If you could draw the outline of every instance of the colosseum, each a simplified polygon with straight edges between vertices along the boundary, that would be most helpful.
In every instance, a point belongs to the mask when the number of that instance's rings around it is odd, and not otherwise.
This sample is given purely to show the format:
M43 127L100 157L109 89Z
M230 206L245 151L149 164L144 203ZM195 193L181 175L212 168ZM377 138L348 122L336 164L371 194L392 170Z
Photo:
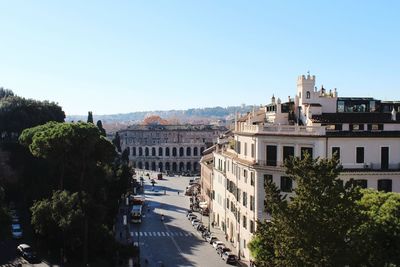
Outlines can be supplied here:
M220 134L226 131L225 127L209 125L132 125L127 128L118 132L121 140L121 147L122 151L128 148L130 161L133 167L142 169L179 174L183 173L197 175L200 171L200 167L199 162L203 151L215 143Z

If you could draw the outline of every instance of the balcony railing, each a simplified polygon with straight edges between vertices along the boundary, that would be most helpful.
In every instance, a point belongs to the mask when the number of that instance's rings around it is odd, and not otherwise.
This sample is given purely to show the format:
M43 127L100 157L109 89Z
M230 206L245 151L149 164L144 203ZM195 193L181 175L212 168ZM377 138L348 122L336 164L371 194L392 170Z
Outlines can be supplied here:
M344 170L358 169L373 170L377 170L382 171L386 170L390 171L391 170L393 171L400 170L400 163L394 163L388 164L387 168L382 168L382 167L381 163L343 163L342 165Z
M272 125L243 125L239 127L238 132L253 133L259 133L272 134L283 135L281 134L290 135L303 135L310 136L308 135L318 136L325 135L326 131L325 132L325 127L319 126L314 126L280 125L276 125L270 124Z

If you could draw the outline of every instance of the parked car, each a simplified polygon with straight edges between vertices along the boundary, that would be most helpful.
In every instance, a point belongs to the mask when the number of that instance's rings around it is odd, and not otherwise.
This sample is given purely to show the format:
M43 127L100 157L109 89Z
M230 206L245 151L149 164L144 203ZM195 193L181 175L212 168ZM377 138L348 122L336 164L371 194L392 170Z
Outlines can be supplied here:
M217 248L217 246L220 245L224 245L224 243L223 242L218 240L214 240L212 243L213 246L216 250Z
M216 240L217 240L217 237L211 235L207 237L206 236L206 241L211 244Z
M192 225L196 224L194 223L198 223L202 222L198 219L196 218L192 220L191 221Z
M187 216L189 221L190 220L193 218L197 218L197 215L196 215L192 213Z
M193 213L191 210L187 210L186 213L187 218L190 214L194 214Z
M198 219L196 215L192 215L194 216L190 216L189 219L191 221Z
M209 209L207 208L203 208L205 209L201 208L200 210L200 214L205 215L203 216L208 216L209 214Z
M197 230L199 230L197 231L204 233L202 232L207 231L207 229L204 225L200 224L202 225L198 225L196 229Z
M202 223L201 221L195 221L193 222L192 223L193 226L196 230L198 226L203 224Z
M22 232L21 225L18 223L14 223L11 225L11 229L13 238L18 239L22 238Z
M37 260L37 256L36 253L29 245L25 244L21 244L17 246L17 254L18 254L28 261L31 262Z
M205 239L211 235L212 234L208 231L204 231L203 233L202 231L202 237Z
M229 252L225 252L224 254L223 252L222 259L228 264L236 264L238 260L236 255L233 254Z
M221 256L222 258L222 256L225 252L229 252L227 253L231 252L231 249L227 247L218 247L217 250L217 254Z

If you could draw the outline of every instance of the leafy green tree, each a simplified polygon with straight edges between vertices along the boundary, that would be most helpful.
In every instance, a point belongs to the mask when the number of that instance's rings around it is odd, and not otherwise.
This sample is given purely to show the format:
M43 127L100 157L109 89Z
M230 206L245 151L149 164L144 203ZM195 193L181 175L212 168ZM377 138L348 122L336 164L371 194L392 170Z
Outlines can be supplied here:
M359 256L358 266L400 266L400 256L399 252L400 248L400 193L387 193L370 189L362 190L363 196L360 200L356 202L364 219L351 238L353 244L354 250Z
M294 195L289 201L278 197L278 189L271 183L266 183L267 207L272 216L270 221L260 222L255 239L248 245L260 266L341 266L352 263L354 258L349 240L351 235L360 219L359 213L355 202L362 197L358 187L354 187L351 182L344 185L342 181L338 178L341 168L337 159L313 159L307 154L304 159L296 158L285 162L286 173L295 183ZM268 241L266 254L262 254L259 244L263 244Z
M52 102L44 101L37 101L16 96L9 95L9 96L0 99L0 130L2 141L15 141L20 133L25 129L46 123L50 121L62 122L65 118L65 114L62 110L60 106Z
M100 131L102 135L102 136L106 137L106 131L103 127L102 121L100 120L98 120L96 124Z
M6 207L4 200L5 196L5 192L3 187L1 185L0 188L0 233L3 237L4 236L7 234L10 221L10 216Z
M87 123L94 123L93 119L93 115L91 111L89 111L88 114Z
M78 193L70 193L67 191L54 191L50 199L45 199L35 202L31 208L32 215L31 222L35 232L47 240L51 244L56 246L61 243L64 252L73 251L83 242L80 234L81 222L84 216L79 200Z
M13 91L8 89L4 89L3 87L0 87L0 99L11 96L15 96L14 95Z
M121 146L120 141L121 143L120 137L118 132L116 132L115 135L114 140L113 138L112 142L117 149L118 153L119 152L123 151L121 150Z
M21 136L21 143L28 145L33 155L57 162L66 162L70 173L69 189L78 194L78 198L83 214L83 260L87 263L88 257L89 218L96 218L88 215L93 212L93 206L85 205L84 200L84 195L95 196L97 188L101 187L101 181L100 177L104 177L102 169L108 164L111 164L115 156L115 150L113 145L101 135L99 129L91 123L50 123L34 129L26 130ZM61 167L60 176L63 176L62 171Z

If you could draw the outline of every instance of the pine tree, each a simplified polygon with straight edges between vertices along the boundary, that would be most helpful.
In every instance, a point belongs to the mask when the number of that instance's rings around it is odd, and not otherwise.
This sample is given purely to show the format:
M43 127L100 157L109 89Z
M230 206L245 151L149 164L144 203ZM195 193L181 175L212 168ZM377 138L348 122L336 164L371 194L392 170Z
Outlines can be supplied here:
M103 127L102 122L101 120L98 120L96 124L100 131L102 136L106 137L106 131Z
M90 123L94 123L93 119L93 115L91 111L89 111L88 114L87 122Z

